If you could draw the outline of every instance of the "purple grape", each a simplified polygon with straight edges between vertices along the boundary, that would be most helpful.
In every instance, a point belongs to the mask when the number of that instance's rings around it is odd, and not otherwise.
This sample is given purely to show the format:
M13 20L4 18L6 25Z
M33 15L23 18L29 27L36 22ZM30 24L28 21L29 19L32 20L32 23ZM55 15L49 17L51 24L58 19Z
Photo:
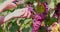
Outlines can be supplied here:
M42 18L38 15L35 15L35 16L33 24L33 28L32 32L38 32L38 30L40 26L41 22L37 19L41 19Z
M41 25L41 24L45 17L42 17L44 16L40 14L36 14L34 18L33 27L33 28L32 32L38 32L38 30Z
M33 19L34 20L33 25L32 32L38 32L40 25L41 27L42 22L45 18L47 13L48 13L48 7L47 3L44 3L45 9L44 13L40 14L36 14Z

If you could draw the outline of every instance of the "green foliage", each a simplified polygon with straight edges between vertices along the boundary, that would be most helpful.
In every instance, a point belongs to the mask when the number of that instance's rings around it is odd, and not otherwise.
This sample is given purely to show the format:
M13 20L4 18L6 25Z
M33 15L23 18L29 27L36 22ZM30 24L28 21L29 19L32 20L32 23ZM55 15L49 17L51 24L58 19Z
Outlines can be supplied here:
M38 13L43 13L45 9L43 4L39 6L37 4L37 9Z
M52 17L51 18L47 18L45 21L45 25L48 26L52 25L54 22L57 22L57 19Z

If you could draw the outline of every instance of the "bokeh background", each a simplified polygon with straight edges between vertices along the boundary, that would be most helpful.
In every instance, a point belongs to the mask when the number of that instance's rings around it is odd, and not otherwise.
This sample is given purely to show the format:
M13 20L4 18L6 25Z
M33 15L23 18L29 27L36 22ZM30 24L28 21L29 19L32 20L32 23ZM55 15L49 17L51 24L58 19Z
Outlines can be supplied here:
M32 25L33 19L31 18L26 19L28 18L15 18L13 19L12 19L1 25L0 26L0 32L32 32ZM49 6L49 8L51 8L48 14L50 16L45 17L47 18L42 22L42 27L40 27L39 32L46 32L46 31L43 25L49 26L53 24L52 23L56 22L57 20L58 19L53 17L53 16L55 9L54 11L54 6L55 8L56 4L60 2L60 0L42 0L39 2L47 2ZM4 16L10 13L11 13L16 9L20 9L24 7L24 5L23 4L19 4L21 5L17 5L19 6L13 10L7 10L1 13L0 16ZM25 0L26 2L30 2L35 3L38 1L36 0ZM0 4L4 2L5 1L7 0L0 0ZM42 8L42 10L43 10L43 9Z

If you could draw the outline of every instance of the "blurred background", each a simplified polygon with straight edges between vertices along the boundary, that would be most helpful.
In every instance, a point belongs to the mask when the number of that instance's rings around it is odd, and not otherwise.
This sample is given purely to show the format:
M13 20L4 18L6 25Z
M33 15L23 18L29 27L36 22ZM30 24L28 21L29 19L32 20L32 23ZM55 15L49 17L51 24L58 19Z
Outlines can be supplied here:
M15 18L13 19L12 19L5 23L1 25L0 26L0 32L32 32L32 25L33 19L31 18L26 19L28 18ZM55 9L54 11L54 6L55 8L56 4L60 2L60 0L40 0L40 2L47 2L49 7L49 11L50 10L48 14L49 16L46 17L46 21L45 19L43 23L42 21L42 26L39 30L39 32L47 32L44 27L44 25L49 26L53 24L51 23L57 22L57 18L54 18L53 16ZM7 10L1 13L0 16L4 16L8 14L13 12L15 9L19 9L24 8L24 4L20 4L19 6L18 4L18 7L14 9L10 10ZM37 1L38 0L24 0L26 4L28 2L34 3L33 4L33 7L36 7L34 5L36 5ZM1 4L5 1L7 0L0 0L0 4ZM42 10L43 10L43 9L42 8Z

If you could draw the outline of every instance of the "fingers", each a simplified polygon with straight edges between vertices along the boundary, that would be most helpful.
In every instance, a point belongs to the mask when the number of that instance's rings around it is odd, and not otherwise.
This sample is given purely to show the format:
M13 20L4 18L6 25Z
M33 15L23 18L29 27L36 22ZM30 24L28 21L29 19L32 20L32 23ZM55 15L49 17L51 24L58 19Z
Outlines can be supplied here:
M18 17L29 18L31 16L31 12L27 10L29 9L27 8L22 8L24 9L19 9L13 12L14 16L14 17ZM19 12L19 10L20 10L20 11Z
M12 18L20 17L25 18L29 18L31 16L31 12L26 9L28 8L24 8L22 9L18 9L16 10L12 13L7 15L4 19L4 21L6 21Z
M26 18L29 18L31 16L31 12L29 11L28 10L28 9L23 10L27 12L23 13L25 14L20 17Z
M28 19L31 15L31 12L29 10L28 13L27 17Z
M23 18L27 17L28 12L26 7L25 11L26 11L24 15L21 17L25 17Z

